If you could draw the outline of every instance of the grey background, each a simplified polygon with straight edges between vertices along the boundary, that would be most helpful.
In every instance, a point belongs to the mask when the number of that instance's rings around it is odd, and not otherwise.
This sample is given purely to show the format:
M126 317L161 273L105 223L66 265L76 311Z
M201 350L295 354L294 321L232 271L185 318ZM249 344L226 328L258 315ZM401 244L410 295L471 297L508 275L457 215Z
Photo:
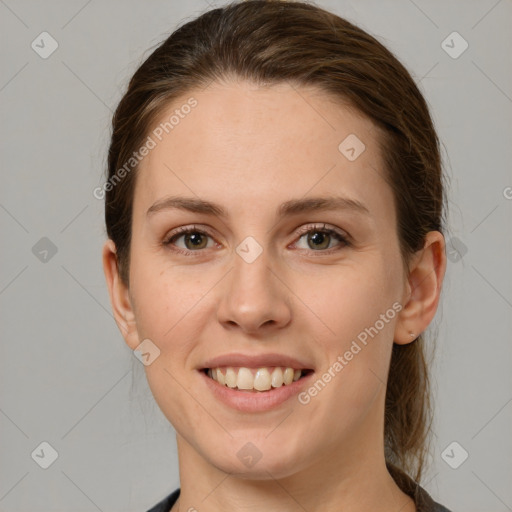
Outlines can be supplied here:
M112 317L101 264L101 248L105 238L102 202L93 197L92 190L102 184L111 114L135 69L152 48L180 23L221 2L131 1L0 0L1 74L0 84L1 134L0 224L2 237L0 276L1 345L0 400L0 511L143 511L179 485L174 433L149 394L142 367L124 343ZM444 149L445 169L450 178L450 237L463 257L449 260L442 304L433 326L438 328L437 354L433 372L436 385L436 433L432 465L422 485L439 501L455 511L512 511L512 385L510 332L512 327L511 230L511 176L512 145L511 34L512 4L511 0L451 1L324 1L317 3L349 19L376 36L394 52L410 70L430 104ZM30 46L42 31L48 31L60 46L51 56L43 60ZM30 455L45 440L58 452L58 459L47 469L42 469ZM470 454L467 460L454 470L440 456L454 440ZM455 60L440 45L455 30L470 44L467 50ZM58 250L42 261L41 245L46 236ZM450 456L460 459L459 447Z

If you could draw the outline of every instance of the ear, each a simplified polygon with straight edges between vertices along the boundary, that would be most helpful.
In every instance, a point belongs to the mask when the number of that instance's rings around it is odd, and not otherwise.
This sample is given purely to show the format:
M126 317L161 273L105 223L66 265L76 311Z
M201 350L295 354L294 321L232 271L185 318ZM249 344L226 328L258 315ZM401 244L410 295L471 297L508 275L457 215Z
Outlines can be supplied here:
M104 245L102 253L103 268L110 297L111 304L115 320L128 346L133 350L139 345L139 338L136 325L133 307L128 288L122 281L119 275L116 248L114 242L109 238Z
M405 284L402 299L403 308L400 312L395 328L394 342L398 344L406 344L415 340L427 327L434 317L439 303L442 284L446 268L446 260L444 236L439 231L431 231L426 235L423 249L414 254L409 267L409 271Z

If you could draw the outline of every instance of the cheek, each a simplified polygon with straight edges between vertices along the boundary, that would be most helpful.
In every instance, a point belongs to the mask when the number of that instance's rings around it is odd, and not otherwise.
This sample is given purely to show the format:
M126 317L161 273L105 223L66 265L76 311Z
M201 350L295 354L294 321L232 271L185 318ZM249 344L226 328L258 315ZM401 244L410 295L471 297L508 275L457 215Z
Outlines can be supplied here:
M308 307L304 314L299 316L297 331L309 333L316 346L315 352L322 355L322 366L318 373L317 378L303 396L303 404L307 402L306 409L316 426L340 432L349 432L356 428L374 406L376 400L385 390L388 366L392 347L394 326L400 305L394 300L394 288L387 281L389 274L383 271L384 265L370 265L364 274L361 268L345 269L338 273L334 273L327 279L306 280L299 291ZM324 292L307 293L307 283L315 285L315 290L320 290L323 282Z
M181 267L176 265L172 266L159 254L142 253L133 255L132 263L133 275L131 286L137 307L137 326L140 336L144 336L159 342L159 348L163 351L167 350L170 345L177 345L171 341L182 337L184 325L187 327L187 338L194 336L190 329L194 330L199 327L197 321L190 323L189 318L192 313L196 321L200 317L197 313L202 299L214 285L215 281L212 274L204 271L200 265L196 266Z
M212 420L212 409L205 410L201 404L203 399L195 393L191 384L183 379L182 372L172 366L164 354L149 366L145 367L147 381L154 399L162 413L177 432L197 447L197 441L204 437L204 423L209 421L210 428L216 428L217 422ZM223 431L219 430L215 435L221 435ZM204 420L198 422L198 417Z
M201 433L194 432L198 417L202 417L204 413L191 393L187 391L194 383L189 379L196 378L191 371L193 355L199 340L204 337L205 325L212 313L207 294L215 283L211 276L192 277L188 271L185 278L178 268L173 272L159 270L149 265L141 270L133 282L134 294L137 301L137 328L141 339L148 338L156 344L160 351L159 357L150 365L145 367L147 382L160 409L177 431L184 432L193 439Z
M296 301L297 306L308 315L295 316L298 321L304 319L309 326L309 331L313 328L322 330L326 335L324 339L344 341L356 338L358 334L376 323L382 314L386 313L397 299L399 287L392 272L386 271L383 263L374 259L363 267L358 265L346 266L336 269L332 268L327 272L302 278L294 284L293 289L300 301ZM385 327L379 322L379 331L388 332L392 318L396 316L393 309L386 318Z
M397 301L396 269L375 258L368 258L368 264L363 267L359 266L346 267L331 271L328 276L309 277L297 283L294 289L307 307L302 314L296 316L299 332L308 332L316 345L316 352L322 355L322 370L319 376L323 382L329 382L325 388L324 403L332 403L355 412L368 406L372 402L382 385L386 382L388 366L392 348L394 327L401 306ZM331 375L324 375L330 370ZM318 388L323 389L321 382Z

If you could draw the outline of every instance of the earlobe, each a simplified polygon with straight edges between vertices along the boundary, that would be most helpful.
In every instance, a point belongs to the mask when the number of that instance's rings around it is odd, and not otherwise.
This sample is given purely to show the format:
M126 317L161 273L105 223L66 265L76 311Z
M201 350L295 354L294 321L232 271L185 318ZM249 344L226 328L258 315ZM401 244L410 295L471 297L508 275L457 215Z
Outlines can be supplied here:
M102 254L103 268L107 284L112 309L115 321L125 341L132 350L138 346L139 342L133 307L128 288L122 281L119 275L117 256L115 244L110 238L104 244Z
M426 235L423 249L417 252L412 258L407 279L405 284L402 303L404 306L395 327L394 342L398 344L406 344L415 340L428 326L434 317L438 307L442 285L446 268L445 240L442 234L437 231L431 231Z

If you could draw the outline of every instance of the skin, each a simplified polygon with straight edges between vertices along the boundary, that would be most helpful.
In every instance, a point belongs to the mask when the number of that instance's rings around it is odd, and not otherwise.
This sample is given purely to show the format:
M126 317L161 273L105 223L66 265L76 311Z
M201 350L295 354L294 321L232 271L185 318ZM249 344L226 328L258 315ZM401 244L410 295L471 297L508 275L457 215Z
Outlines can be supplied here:
M400 255L392 191L384 179L376 125L317 89L284 84L261 87L245 82L227 81L185 94L161 114L165 120L192 95L199 104L141 161L133 205L130 287L119 280L114 243L108 239L103 250L103 264L115 319L129 347L133 350L147 337L160 349L160 356L144 370L156 401L177 432L181 495L173 509L267 511L415 511L414 503L397 486L385 467L383 438L386 380L393 343L406 344L427 328L437 309L446 264L443 235L430 231L423 247L405 268ZM283 353L308 361L319 377L343 354L361 331L375 323L397 301L403 309L305 406L293 398L271 412L243 414L216 401L195 369L211 357L236 351L248 354ZM366 205L369 214L346 210L304 212L279 219L276 208L287 200L335 195L352 198ZM168 195L200 198L219 204L227 211L227 218L169 208L147 217L147 209ZM190 253L181 255L162 243L180 226L207 230L198 249L183 236L174 240L174 247ZM310 226L313 234L325 225L349 233L351 242L347 246L334 237L311 242L298 228ZM356 134L367 148L352 162L340 153L337 146L350 134ZM248 264L234 250L247 236L252 236L264 250L254 262ZM250 441L263 455L252 468L244 467L236 452Z

